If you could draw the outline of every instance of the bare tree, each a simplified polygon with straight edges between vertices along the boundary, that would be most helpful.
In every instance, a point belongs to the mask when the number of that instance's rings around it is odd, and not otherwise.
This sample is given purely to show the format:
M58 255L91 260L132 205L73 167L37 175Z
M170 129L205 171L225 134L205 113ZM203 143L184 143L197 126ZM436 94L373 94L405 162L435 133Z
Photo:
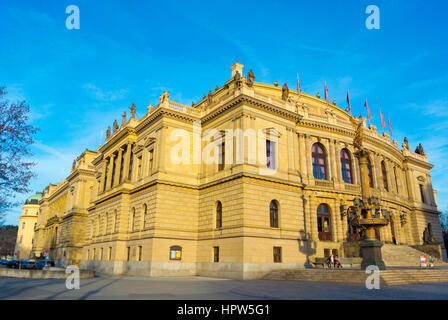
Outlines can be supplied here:
M448 230L448 207L446 208L441 213L440 218L440 222L443 230Z
M0 226L4 220L5 216L8 209L17 205L15 198L17 194L30 192L29 187L30 179L36 175L31 170L35 163L25 161L24 158L32 156L30 145L34 143L33 137L39 129L29 124L28 125L30 108L26 101L11 103L6 99L7 92L5 87L0 87Z

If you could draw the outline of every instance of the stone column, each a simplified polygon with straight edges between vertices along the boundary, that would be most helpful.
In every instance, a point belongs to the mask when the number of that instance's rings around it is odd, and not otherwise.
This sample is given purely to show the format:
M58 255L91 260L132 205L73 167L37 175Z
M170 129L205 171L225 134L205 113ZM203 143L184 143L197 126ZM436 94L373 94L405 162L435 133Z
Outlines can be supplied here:
M116 155L112 154L110 156L110 162L107 175L108 175L107 181L107 185L106 188L109 189L112 187L112 176L114 165L114 160L115 156Z
M102 172L100 183L100 192L104 192L105 190L105 184L104 186L105 181L106 173L107 175L106 169L108 161L107 159L103 159Z
M328 162L330 165L329 170L331 174L331 175L328 180L335 181L337 180L336 169L336 163L334 155L335 155L334 146L333 142L330 138L328 143L329 145L329 151L328 149L327 156Z
M304 134L305 140L305 154L307 166L308 176L309 179L314 179L313 173L312 154L312 143L311 138L307 133L305 136Z
M167 128L166 126L162 126L159 131L159 135L158 158L158 171L164 172L165 171L166 159L165 154L166 142L165 144L167 132Z
M293 158L294 151L293 132L293 128L286 127L287 139L287 144L288 164L288 171L293 171L295 170L294 165L294 156Z
M333 204L331 206L331 227L332 237L332 241L335 242L339 241L338 227L339 223L338 219L337 218L337 211L340 211L336 209L336 204L334 201Z
M333 140L334 148L334 152L335 166L336 176L335 176L338 182L343 182L342 177L342 168L341 163L340 150L341 150L338 146L338 142L335 140ZM352 170L353 172L353 167ZM353 181L353 176L352 179Z
M299 143L299 148L300 154L299 158L300 162L300 170L302 177L304 177L308 178L309 176L308 177L307 159L307 155L305 143L305 138L303 134L299 133L298 135Z
M129 171L130 161L132 150L132 144L130 141L127 146L127 148L125 158L125 163L124 167L123 180L124 182L129 181L130 181L132 177L129 177Z
M312 240L317 241L318 241L318 236L317 217L317 210L316 201L315 197L311 195L310 197L309 195L309 212L311 224L311 236Z
M114 180L114 186L119 185L120 183L120 175L122 162L122 158L123 148L120 148L119 151L117 160L116 165L115 175Z
M298 135L295 129L294 129L292 133L293 135L293 157L294 169L296 172L300 170L299 159L299 154L298 156L299 148L299 144Z

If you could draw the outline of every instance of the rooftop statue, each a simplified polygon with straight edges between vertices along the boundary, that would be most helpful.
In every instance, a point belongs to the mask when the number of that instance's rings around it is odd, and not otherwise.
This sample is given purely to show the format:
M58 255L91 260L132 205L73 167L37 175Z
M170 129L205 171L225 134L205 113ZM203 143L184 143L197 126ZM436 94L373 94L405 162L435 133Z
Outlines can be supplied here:
M213 91L209 90L207 99L209 106L211 104L213 100L212 99L212 92Z
M247 84L250 88L251 86L252 88L255 78L254 74L251 68L247 76Z
M115 120L113 124L113 133L117 132L119 128L117 120Z
M130 106L131 115L131 119L135 119L136 110L136 106L133 101L131 108Z
M126 118L126 113L125 110L122 116L122 126L123 128L126 124L127 119Z
M420 142L417 148L416 147L415 153L422 155L425 155L424 149L423 148Z
M109 125L108 128L106 132L106 139L109 139L111 134L111 129Z
M169 96L169 92L167 91L165 91L159 98L161 104L165 102L166 101L168 101Z
M402 145L403 149L408 149L409 151L409 146L407 137L404 137L404 141Z
M289 89L287 85L287 83L285 83L282 88L282 99L283 101L287 101L289 94Z
M236 70L234 78L237 88L240 88L242 85L241 75L238 70L237 72Z

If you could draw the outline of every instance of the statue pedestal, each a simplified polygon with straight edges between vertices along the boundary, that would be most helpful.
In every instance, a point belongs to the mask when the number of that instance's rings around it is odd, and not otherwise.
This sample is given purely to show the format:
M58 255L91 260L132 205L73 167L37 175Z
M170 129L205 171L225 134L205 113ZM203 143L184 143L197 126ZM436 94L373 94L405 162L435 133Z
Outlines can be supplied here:
M383 245L381 241L375 240L363 240L360 244L362 257L363 259L361 263L361 269L365 270L369 265L376 265L381 270L385 270L386 266L382 258L381 249Z

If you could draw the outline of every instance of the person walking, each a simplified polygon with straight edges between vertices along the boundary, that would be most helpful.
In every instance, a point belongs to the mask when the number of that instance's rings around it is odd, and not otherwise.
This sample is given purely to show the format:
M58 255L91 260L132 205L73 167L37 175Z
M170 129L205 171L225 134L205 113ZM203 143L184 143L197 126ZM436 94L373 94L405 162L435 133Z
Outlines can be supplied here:
M342 268L342 265L338 256L337 254L334 258L334 268Z

